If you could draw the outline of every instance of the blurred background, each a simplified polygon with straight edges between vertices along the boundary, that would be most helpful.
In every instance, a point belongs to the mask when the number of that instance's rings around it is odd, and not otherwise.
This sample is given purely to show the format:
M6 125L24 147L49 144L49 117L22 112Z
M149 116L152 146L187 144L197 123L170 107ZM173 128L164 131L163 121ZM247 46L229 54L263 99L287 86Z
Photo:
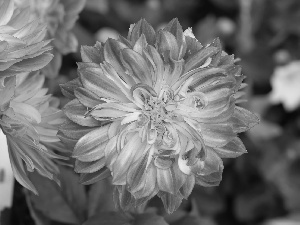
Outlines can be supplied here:
M137 22L141 18L145 18L156 30L162 27L173 18L177 17L184 29L192 27L195 37L203 44L208 43L216 37L220 37L224 49L239 58L248 84L247 95L248 102L243 105L261 117L261 123L241 137L249 153L235 159L224 160L225 168L222 181L219 187L207 188L196 186L190 198L190 202L183 203L179 210L172 215L165 215L161 206L154 200L149 204L158 208L158 213L165 216L165 220L170 224L229 225L300 225L300 76L300 0L87 0L87 4L81 14L73 30L79 41L79 45L94 45L96 40L104 42L109 37L115 38L119 34L126 37L130 24ZM62 107L66 102L57 85L76 78L77 62L81 61L79 50L78 52L64 56L60 75L54 79L49 79L47 85L52 93L61 99ZM13 206L7 215L13 218L11 224L34 224L32 212L28 208L23 190L17 183L14 192ZM193 215L197 215L197 222L187 219L186 214L192 211ZM110 191L104 183L97 188L102 191L102 195ZM113 207L108 199L102 199L103 207Z

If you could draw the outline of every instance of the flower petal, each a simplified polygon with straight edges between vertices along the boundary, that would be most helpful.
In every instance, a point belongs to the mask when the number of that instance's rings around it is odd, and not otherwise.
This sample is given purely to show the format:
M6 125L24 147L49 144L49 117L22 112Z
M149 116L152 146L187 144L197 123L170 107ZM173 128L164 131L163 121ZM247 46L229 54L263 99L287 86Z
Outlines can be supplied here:
M81 138L80 138L75 147L72 156L82 161L88 161L86 162L94 161L103 157L105 153L104 150L107 143L108 138L107 133L109 126L110 125L106 125L96 129L90 132Z
M199 67L204 64L207 59L208 58L212 56L218 52L218 49L215 47L210 46L208 47L203 48L200 50L195 54L187 59L185 65L185 69L184 71L185 73L189 71L198 67Z
M14 10L14 1L7 0L3 0L1 5L0 8L0 26L5 25L9 22L13 14Z
M78 160L76 160L75 165L74 171L77 173L93 173L98 171L104 167L105 165L105 158L103 157L98 160L97 160L90 162L82 162Z
M259 123L259 118L253 113L241 107L236 106L234 112L234 113L230 121L232 124L234 132L238 133L247 131L248 130Z
M191 193L194 187L195 183L195 177L192 175L188 176L187 176L186 180L182 187L180 188L180 192L185 199L187 199Z
M63 95L68 98L70 99L74 99L75 97L74 90L77 88L82 86L81 82L80 82L79 78L77 78L75 79L63 84L60 84L60 87Z
M147 85L152 86L152 81L150 76L151 72L146 61L145 60L140 54L131 49L122 49L121 53L123 65L129 70L130 74L136 81L138 83L149 84Z
M77 99L74 99L67 104L65 105L64 110L65 114L69 119L78 124L83 126L87 126L92 127L101 125L101 122L96 120L93 118L89 116L85 116L86 112L87 112L87 108L82 105Z
M133 80L134 79L125 73L125 69L121 61L121 56L120 54L122 50L128 48L126 45L118 41L112 39L108 39L104 46L104 53L105 61L111 65L117 72L122 79L129 85L134 85L136 82Z
M208 175L202 176L195 176L195 180L196 184L206 187L218 186L220 183L222 179L222 169L219 170L219 171L212 173Z
M75 89L74 94L76 97L80 102L82 104L87 107L92 108L104 102L105 101L100 100L98 96L94 93L84 88L83 88L80 87Z
M179 207L181 203L183 198L180 194L181 193L171 194L164 192L159 192L158 195L161 199L163 201L164 207L166 210L168 214L170 214L174 212Z
M137 154L137 151L140 151L142 147L145 148L139 137L138 139L138 133L136 133L126 144L118 156L118 157L113 166L113 184L118 185L125 185L126 183L126 175L131 164L134 159L135 154Z
M156 36L155 31L151 25L144 19L141 19L138 23L133 25L132 29L129 31L128 38L132 43L134 45L140 37L143 34L149 44L154 45L155 43L155 38Z
M177 18L174 18L168 23L164 29L164 30L169 32L174 35L177 41L177 42L179 49L179 59L181 59L185 54L186 50L186 46L185 39L184 37L182 28Z
M93 92L99 96L100 97L111 99L111 98L116 100L119 101L127 102L128 100L120 90L121 89L117 88L113 81L108 78L103 72L99 65L99 68L91 67L86 68L82 69L79 69L80 78L82 83L84 87L85 88Z
M173 194L175 194L175 178L176 174L172 173L174 171L170 168L166 169L163 169L157 168L157 181L158 187L160 191L164 191Z
M105 167L93 173L87 173L80 174L80 178L79 181L81 184L88 185L95 183L104 179L110 176L111 176L111 172L106 168Z
M201 176L205 176L215 172L223 169L223 163L221 159L215 151L214 153L214 150L208 147L206 147L206 151L204 160L200 159L198 161L192 168L193 173L197 176L199 175Z
M28 120L31 122L40 123L41 121L41 115L39 111L34 107L28 104L23 103L19 102L14 102L12 101L10 105L15 112L23 116Z
M202 123L200 126L201 133L203 137L205 144L212 147L224 146L226 144L230 141L236 136L232 128L229 124L206 124Z
M165 61L168 61L170 57L170 59L177 60L179 59L179 47L177 43L177 41L174 35L167 31L161 30L158 32L157 41L158 49L160 53L164 56Z
M245 153L247 153L246 149L244 145L241 140L237 137L236 137L233 139L228 143L225 146L214 148L215 152L222 158L234 158L239 156Z
M44 67L53 59L53 55L49 53L44 53L46 54L43 54L33 58L24 59L23 61L17 63L10 67L11 70L16 71L25 71L27 72L36 71L43 68Z
M81 57L84 63L85 62L91 62L96 63L98 64L103 63L104 59L103 46L102 48L101 43L97 43L96 45L92 47L93 46L81 46Z

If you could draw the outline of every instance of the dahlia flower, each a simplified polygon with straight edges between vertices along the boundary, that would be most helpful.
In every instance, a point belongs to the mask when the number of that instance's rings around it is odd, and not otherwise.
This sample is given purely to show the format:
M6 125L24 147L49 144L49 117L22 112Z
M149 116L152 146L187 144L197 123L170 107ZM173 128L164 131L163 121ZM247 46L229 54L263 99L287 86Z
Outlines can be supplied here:
M44 68L45 75L48 77L52 77L57 75L60 68L61 67L62 55L77 51L78 44L77 40L75 36L71 31L77 19L79 14L83 8L85 4L85 0L19 0L14 0L19 7L24 8L29 7L31 14L31 18L34 19L38 18L47 24L47 31L46 38L53 39L52 44L54 48L52 53L54 54L54 58L49 65Z
M27 170L31 172L35 169L42 175L58 182L57 178L58 168L51 159L65 159L65 157L60 156L45 146L52 145L60 141L56 136L58 128L64 120L62 112L52 105L53 100L51 95L46 95L47 91L43 86L45 77L36 72L25 75L13 76L4 79L4 88L0 90L1 99L0 100L0 126L7 139L8 148L13 172L18 182L35 193L37 193L35 188L28 178L24 165L26 165Z
M28 9L21 10L15 7L13 0L0 0L0 77L1 83L3 86L4 78L26 72L36 71L42 68L50 62L54 55L46 52L52 49L48 46L49 40L45 40L46 29L46 25L38 21L40 20L30 20L30 10Z
M163 29L156 32L144 19L131 26L127 39L120 36L118 40L108 39L105 44L98 43L93 47L84 46L81 50L83 62L78 64L79 78L61 86L63 93L72 99L65 107L64 112L70 120L60 131L62 140L74 146L73 156L76 160L75 171L81 174L81 183L88 184L111 175L115 191L114 198L118 207L124 210L143 204L156 195L161 198L166 209L170 213L177 209L183 198L187 199L196 183L202 186L212 186L220 184L223 168L222 158L236 157L246 152L245 147L236 134L245 131L258 123L258 118L247 110L235 105L239 96L238 91L242 86L243 77L240 66L234 64L234 57L225 53L222 49L218 39L206 46L200 44L189 29L183 32L178 20L174 19Z

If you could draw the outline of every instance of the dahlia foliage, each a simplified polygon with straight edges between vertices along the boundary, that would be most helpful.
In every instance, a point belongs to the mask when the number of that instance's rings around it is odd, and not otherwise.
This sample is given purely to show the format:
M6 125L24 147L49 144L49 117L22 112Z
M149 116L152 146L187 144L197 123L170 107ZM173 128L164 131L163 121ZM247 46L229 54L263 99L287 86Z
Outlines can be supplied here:
M26 168L29 171L37 170L41 175L57 181L58 167L51 159L67 159L58 155L52 150L45 146L55 146L59 151L59 140L56 135L58 128L64 120L63 114L57 107L57 101L49 95L47 95L47 89L43 88L45 77L38 72L51 61L53 55L47 52L52 48L47 44L51 41L45 39L46 29L46 25L30 18L30 9L22 9L16 8L13 1L7 0L0 0L0 77L1 81L0 96L0 128L6 136L12 168L16 179L25 187L37 193L35 188L28 178Z
M0 0L0 80L3 87L4 78L27 72L36 71L42 68L50 62L54 55L46 52L52 49L48 45L50 41L45 39L46 29L46 25L38 21L37 19L33 20L30 17L30 10L27 8L23 10L16 8L13 1L9 0Z
M77 51L78 46L78 42L75 36L71 31L75 23L78 18L78 14L82 11L86 1L84 0L18 0L14 0L18 7L23 8L30 9L31 19L39 19L47 25L46 39L53 39L52 44L54 47L52 52L54 56L54 59L43 70L47 77L53 77L57 76L62 62L62 56Z
M59 136L63 142L74 149L73 156L76 160L75 171L81 174L82 183L89 184L111 175L115 189L114 198L118 206L124 210L142 205L156 195L160 197L169 213L177 209L184 198L188 198L195 184L203 186L214 186L219 184L222 178L223 164L221 158L237 157L247 151L237 134L245 131L258 123L258 118L252 113L236 104L240 95L239 90L245 86L242 82L244 78L239 65L235 65L234 57L223 52L218 39L203 47L193 35L191 29L183 31L178 21L174 19L163 29L156 32L144 19L131 26L127 38L121 37L117 40L109 39L104 44L98 43L93 47L82 46L81 53L83 62L78 64L79 78L61 86L63 93L72 100L66 105L64 111L69 120L60 130Z

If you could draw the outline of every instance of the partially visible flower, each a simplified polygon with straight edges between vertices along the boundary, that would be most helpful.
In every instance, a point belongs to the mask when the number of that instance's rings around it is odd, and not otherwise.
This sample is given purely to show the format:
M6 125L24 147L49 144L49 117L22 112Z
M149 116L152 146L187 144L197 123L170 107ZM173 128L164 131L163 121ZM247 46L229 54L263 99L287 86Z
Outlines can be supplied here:
M274 72L271 78L272 91L270 94L270 101L273 103L282 103L284 107L287 111L292 111L296 109L300 104L300 61L295 61L283 66L277 67Z
M47 94L47 89L43 87L45 77L36 72L23 75L9 77L4 80L4 87L0 92L1 97L0 102L0 126L4 134L6 135L12 168L17 181L27 188L36 193L36 189L28 178L26 169L31 172L35 169L42 175L58 182L57 178L58 168L51 159L67 159L58 155L45 146L60 142L56 136L59 126L65 121L62 112L55 107L51 106L52 96Z
M30 11L28 8L20 10L19 8L15 8L13 0L0 0L0 80L3 87L4 78L27 72L36 71L42 68L50 62L54 55L46 52L52 49L48 46L49 40L45 40L46 29L46 25L42 23L37 19L33 20L30 19Z
M82 47L81 51L83 63L79 63L79 78L61 86L65 96L74 99L65 106L65 114L71 121L61 128L61 139L71 146L75 146L73 156L76 160L75 171L81 174L81 181L86 184L94 182L112 174L112 181L116 188L114 198L118 206L124 210L143 204L156 195L160 196L169 214L178 208L183 198L188 198L195 183L204 186L218 185L221 181L223 166L221 158L236 157L246 152L245 147L236 134L247 130L258 123L258 118L247 110L235 105L239 96L238 91L242 86L243 77L240 66L234 64L234 57L223 52L218 39L206 46L202 46L194 37L190 29L184 33L179 23L175 18L164 29L157 32L144 20L132 25L127 39L121 37L117 40L110 39L103 45L98 43L93 47Z
M115 29L108 27L104 27L100 29L96 32L95 36L97 41L98 40L100 42L106 42L108 38L113 38L113 39L118 37L118 33Z
M86 0L20 0L14 0L18 6L22 8L29 7L31 12L31 18L34 19L38 18L47 24L47 32L46 39L53 39L52 44L54 47L53 52L54 58L49 65L44 68L45 75L48 77L53 77L58 75L58 72L61 66L62 56L69 53L77 51L78 42L75 36L71 31L75 23L78 18L78 15L84 7Z

